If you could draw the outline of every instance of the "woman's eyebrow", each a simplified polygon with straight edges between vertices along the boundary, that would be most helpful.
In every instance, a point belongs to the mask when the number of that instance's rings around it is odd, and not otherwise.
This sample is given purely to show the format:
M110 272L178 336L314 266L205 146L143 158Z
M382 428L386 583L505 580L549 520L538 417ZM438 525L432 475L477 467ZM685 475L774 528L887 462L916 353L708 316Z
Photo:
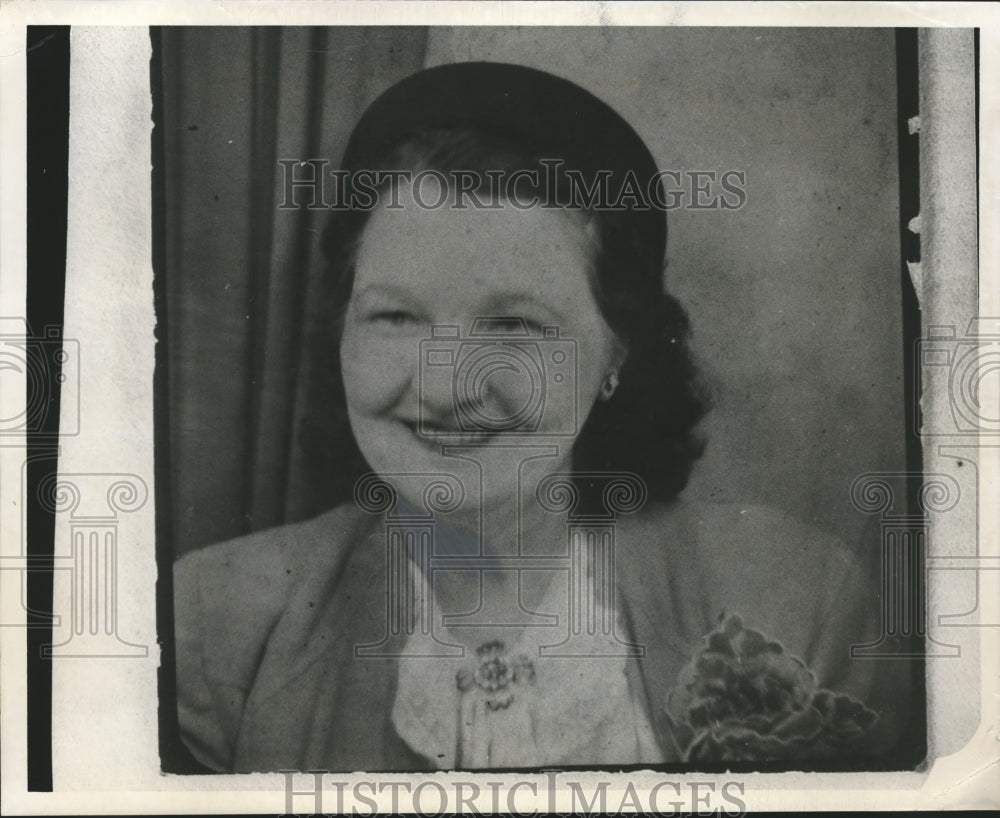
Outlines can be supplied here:
M381 296L395 299L409 303L417 303L418 300L411 291L406 288L390 284L372 284L358 287L357 294L361 297L377 297Z

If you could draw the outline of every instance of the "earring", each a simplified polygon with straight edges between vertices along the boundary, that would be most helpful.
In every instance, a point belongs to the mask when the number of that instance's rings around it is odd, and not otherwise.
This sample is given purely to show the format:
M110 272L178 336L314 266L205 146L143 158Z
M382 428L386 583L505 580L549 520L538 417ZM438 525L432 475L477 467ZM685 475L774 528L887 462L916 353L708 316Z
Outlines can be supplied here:
M600 390L601 397L606 401L612 397L619 385L619 377L617 371L611 371L601 385Z

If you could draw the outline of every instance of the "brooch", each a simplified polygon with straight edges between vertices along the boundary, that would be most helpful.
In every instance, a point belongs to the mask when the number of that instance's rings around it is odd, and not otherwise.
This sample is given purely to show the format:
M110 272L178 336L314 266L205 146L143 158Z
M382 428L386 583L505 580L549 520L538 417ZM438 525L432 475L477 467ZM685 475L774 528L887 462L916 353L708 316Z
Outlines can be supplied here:
M463 669L456 674L456 680L459 691L466 692L476 687L484 693L485 703L490 710L495 711L509 707L514 698L513 685L534 684L535 670L532 661L524 653L508 657L505 643L499 639L482 644L477 650L478 665L474 671Z

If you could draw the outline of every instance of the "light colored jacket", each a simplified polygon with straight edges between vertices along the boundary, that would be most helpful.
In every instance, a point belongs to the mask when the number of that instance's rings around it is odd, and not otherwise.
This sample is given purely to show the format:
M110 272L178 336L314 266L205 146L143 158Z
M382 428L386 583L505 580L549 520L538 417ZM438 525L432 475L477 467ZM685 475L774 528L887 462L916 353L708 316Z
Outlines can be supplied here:
M368 771L434 769L397 736L390 720L397 675L395 658L354 658L354 645L378 642L386 630L385 534L380 520L352 506L342 506L309 521L267 530L191 553L175 563L175 633L178 709L183 740L199 761L215 770L240 772L289 770ZM778 641L815 671L821 685L856 697L881 714L869 751L877 754L892 746L910 712L910 664L901 660L850 659L850 645L876 642L881 631L878 577L867 577L840 542L771 508L674 503L619 520L616 545L618 600L633 641L645 647L645 656L628 661L630 681L641 694L667 760L678 758L663 705L682 668L700 648L723 614L740 613L746 626Z

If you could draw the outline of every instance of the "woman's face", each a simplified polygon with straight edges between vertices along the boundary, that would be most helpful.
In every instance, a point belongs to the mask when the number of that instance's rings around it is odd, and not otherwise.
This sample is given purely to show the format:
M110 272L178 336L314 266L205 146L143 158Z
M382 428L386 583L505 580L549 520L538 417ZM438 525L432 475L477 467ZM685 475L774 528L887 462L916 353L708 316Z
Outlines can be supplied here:
M463 456L479 463L484 475L517 472L517 464L537 453L546 459L546 471L568 471L572 445L597 398L603 381L623 361L622 347L601 314L591 289L592 243L583 220L560 210L534 208L522 211L505 204L501 209L421 209L403 188L398 209L381 208L372 213L360 241L352 294L347 308L341 344L341 360L349 417L359 448L374 470L381 473L454 473L455 460L442 454L442 446L460 446ZM498 316L522 319L529 335L519 335L515 322L481 321Z

